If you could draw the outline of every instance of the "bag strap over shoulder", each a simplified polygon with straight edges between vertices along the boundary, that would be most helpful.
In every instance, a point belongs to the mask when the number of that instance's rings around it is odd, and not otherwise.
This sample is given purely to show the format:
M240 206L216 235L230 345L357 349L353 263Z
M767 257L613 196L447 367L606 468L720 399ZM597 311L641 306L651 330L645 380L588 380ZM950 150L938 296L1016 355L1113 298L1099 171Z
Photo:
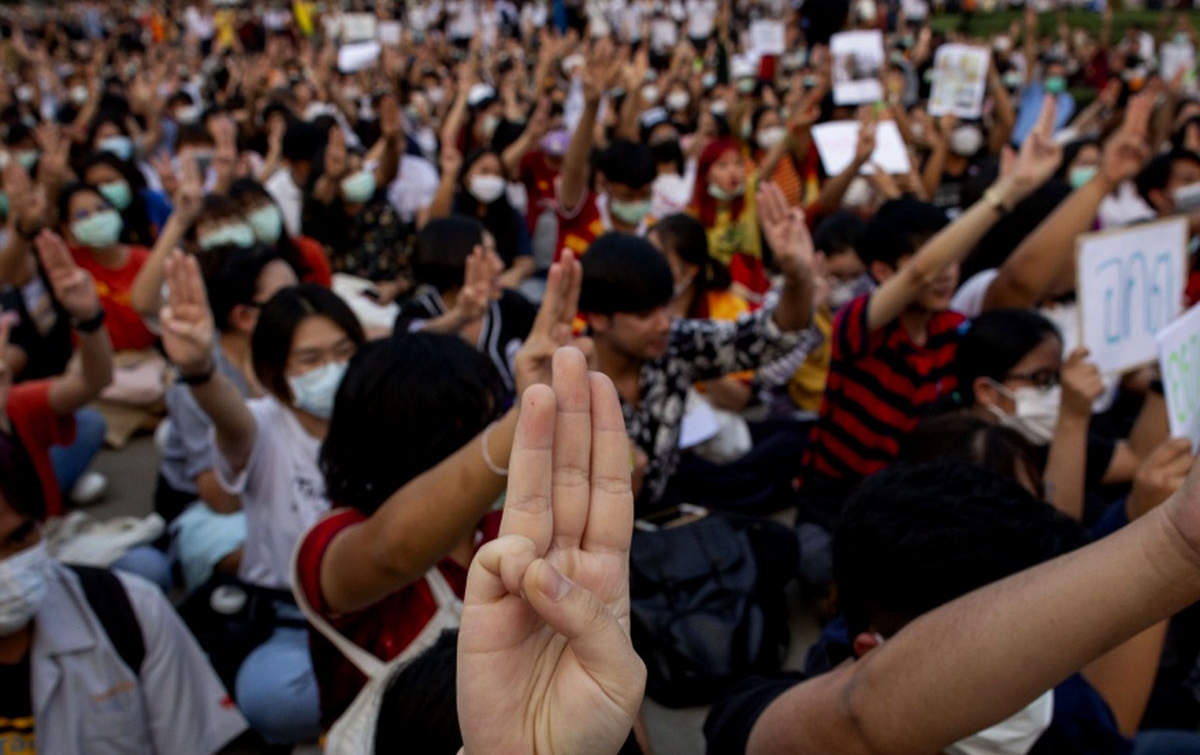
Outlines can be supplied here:
M291 573L292 591L297 604L311 625L332 644L338 649L341 654L370 680L385 672L386 664L378 658L360 647L334 628L331 624L312 607L301 585L298 567L299 554L303 543L303 537L297 544L292 554ZM326 517L339 512L329 512Z
M146 653L145 643L141 628L125 587L117 576L107 569L69 564L63 564L78 576L85 597L118 654L135 675L140 676Z

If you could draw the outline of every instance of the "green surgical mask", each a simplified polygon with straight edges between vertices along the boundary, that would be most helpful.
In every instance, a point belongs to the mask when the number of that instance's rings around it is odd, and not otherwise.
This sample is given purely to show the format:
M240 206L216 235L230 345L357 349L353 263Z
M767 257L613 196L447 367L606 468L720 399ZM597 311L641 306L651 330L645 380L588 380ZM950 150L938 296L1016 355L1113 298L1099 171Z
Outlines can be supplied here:
M341 190L345 201L351 204L361 204L370 200L374 195L376 188L375 176L372 171L362 170L344 179L341 183Z
M1066 88L1066 82L1064 77L1060 76L1052 76L1046 78L1043 85L1046 92L1055 95L1065 92Z
M1099 169L1096 165L1095 166L1079 167L1071 169L1069 173L1069 182L1073 188L1078 189L1088 183L1091 179L1097 175Z
M733 191L728 191L713 183L708 183L708 193L711 197L720 201L728 202L738 198L744 195L745 189L744 185L739 187Z
M9 202L7 194L8 193L0 192L0 217L7 217L9 210Z
M248 248L254 245L256 239L255 232L249 224L243 222L229 224L198 238L198 245L200 249L206 251L220 246L231 245L243 248Z
M15 153L16 160L21 167L27 171L31 171L37 163L40 155L39 151L35 149L29 150L20 150Z
M84 218L72 222L70 226L71 232L77 241L84 246L94 250L106 249L113 246L119 240L123 225L121 217L115 209L106 209L92 214Z
M247 220L259 242L272 246L277 243L282 233L283 223L281 212L273 205L266 205L248 214Z
M100 194L118 211L123 211L129 207L132 201L132 192L128 183L121 180L101 184L99 187Z
M650 212L651 206L651 200L632 201L610 200L610 210L614 218L627 225L638 226Z

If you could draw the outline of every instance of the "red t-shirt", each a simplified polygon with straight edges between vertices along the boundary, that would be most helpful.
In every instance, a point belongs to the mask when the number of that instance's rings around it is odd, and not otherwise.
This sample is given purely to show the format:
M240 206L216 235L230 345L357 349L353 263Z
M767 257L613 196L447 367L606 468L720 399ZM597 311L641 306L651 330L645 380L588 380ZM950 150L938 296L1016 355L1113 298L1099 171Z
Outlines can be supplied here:
M534 230L538 217L546 211L556 206L554 183L559 173L547 164L542 151L533 151L523 156L519 168L519 180L526 187L528 198L528 212L526 217L530 233Z
M351 614L333 615L322 599L319 584L320 566L330 541L343 530L369 518L357 510L345 509L320 521L305 534L297 560L298 584L312 607L336 629L357 645L386 662L398 656L417 637L437 611L435 599L426 581L422 578L394 592L372 606ZM313 630L310 634L310 648L320 691L323 727L327 728L342 714L365 684L367 679L321 634ZM467 570L449 558L443 558L437 566L460 600L465 594ZM495 538L494 528L482 528L486 539Z
M307 267L308 273L302 277L301 282L314 283L325 288L332 288L332 271L327 255L319 242L307 236L293 236L292 241L300 257L300 261Z
M72 248L71 252L76 264L91 274L106 315L106 325L114 350L142 350L153 346L158 339L146 326L142 318L131 305L130 295L134 279L149 256L149 251L144 247L130 245L125 265L117 269L102 266L96 262L88 249Z
M577 258L582 256L593 241L605 233L608 228L597 204L595 192L587 189L574 212L567 214L559 203L557 207L559 230L558 241L555 252L555 261L559 259L563 249L570 249Z
M62 418L54 413L49 404L49 394L54 378L13 385L9 390L5 410L12 424L13 430L31 459L42 487L48 516L58 516L64 514L61 495L48 450L55 445L68 446L75 441L75 424L73 414Z

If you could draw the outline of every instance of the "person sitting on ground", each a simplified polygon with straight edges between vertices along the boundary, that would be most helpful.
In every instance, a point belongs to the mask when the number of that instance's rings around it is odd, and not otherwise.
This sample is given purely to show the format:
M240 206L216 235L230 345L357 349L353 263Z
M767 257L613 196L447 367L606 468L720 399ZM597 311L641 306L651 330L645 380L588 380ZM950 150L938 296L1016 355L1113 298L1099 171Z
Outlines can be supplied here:
M612 378L622 399L630 438L645 460L639 495L639 514L663 505L667 486L679 459L679 440L685 395L695 382L754 368L807 343L810 348L820 337L811 329L813 248L801 211L788 208L779 190L768 184L759 195L763 230L776 252L776 260L785 276L778 304L735 322L672 319L669 308L674 287L670 264L645 240L622 234L608 234L597 240L583 258L584 280L580 306L595 344L597 369Z

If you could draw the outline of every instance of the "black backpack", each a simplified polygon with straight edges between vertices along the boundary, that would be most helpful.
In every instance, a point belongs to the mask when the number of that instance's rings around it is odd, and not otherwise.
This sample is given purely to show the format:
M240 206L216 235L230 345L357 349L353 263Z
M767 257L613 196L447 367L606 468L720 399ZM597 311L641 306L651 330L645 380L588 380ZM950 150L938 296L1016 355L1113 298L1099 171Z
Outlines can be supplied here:
M749 676L777 671L786 656L789 638L784 587L797 572L798 544L791 529L769 520L712 513L698 521L652 532L634 531L630 563L631 632L634 647L647 665L647 695L662 705L677 707L709 704L736 682Z
M99 620L119 656L135 675L140 677L141 669L146 653L143 635L135 613L124 586L113 572L107 569L68 564L64 564L78 576L85 596L93 612Z

